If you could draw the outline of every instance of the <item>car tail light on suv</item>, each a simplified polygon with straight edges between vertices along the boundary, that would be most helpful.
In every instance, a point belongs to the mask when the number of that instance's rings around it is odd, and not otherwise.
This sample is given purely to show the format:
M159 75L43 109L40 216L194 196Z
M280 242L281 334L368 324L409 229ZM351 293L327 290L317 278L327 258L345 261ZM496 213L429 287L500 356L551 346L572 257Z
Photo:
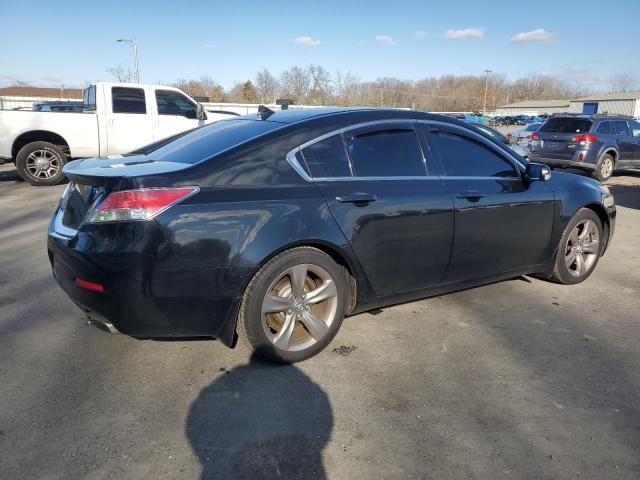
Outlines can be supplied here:
M594 135L590 133L587 133L583 134L579 134L572 136L571 140L572 142L585 143L583 144L593 143L597 141L597 137Z
M537 133L533 133L527 136L531 140L539 140L540 138L538 134Z
M179 188L164 188L112 191L90 216L89 222L93 223L138 220L150 220L163 211L199 191L198 187L183 187Z

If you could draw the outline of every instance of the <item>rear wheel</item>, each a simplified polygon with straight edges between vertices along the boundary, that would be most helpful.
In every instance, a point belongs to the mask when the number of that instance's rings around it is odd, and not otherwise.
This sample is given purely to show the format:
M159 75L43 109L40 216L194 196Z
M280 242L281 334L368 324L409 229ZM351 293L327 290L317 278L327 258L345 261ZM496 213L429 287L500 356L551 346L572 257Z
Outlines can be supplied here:
M40 141L36 141L28 144L21 148L16 157L16 167L19 174L24 180L35 186L45 186L56 185L63 182L65 178L62 169L67 159L63 151L57 146L48 142Z
M594 270L600 256L603 237L603 230L601 221L597 214L589 209L584 208L579 210L569 223L559 243L554 270L550 279L563 284L577 284L588 278Z
M608 180L611 176L614 170L615 162L613 156L609 154L605 154L601 158L592 174L593 177L602 182Z
M245 291L238 319L238 334L256 354L267 360L283 363L292 363L307 359L323 350L335 336L343 320L346 301L346 278L344 269L323 252L312 247L298 247L277 255L258 271Z

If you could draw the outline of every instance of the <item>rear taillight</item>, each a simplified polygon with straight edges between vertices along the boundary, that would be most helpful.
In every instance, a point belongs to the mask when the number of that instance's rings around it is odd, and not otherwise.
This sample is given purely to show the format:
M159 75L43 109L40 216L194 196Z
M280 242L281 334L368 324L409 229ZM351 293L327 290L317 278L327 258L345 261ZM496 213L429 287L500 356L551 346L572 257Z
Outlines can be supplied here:
M587 134L582 134L574 135L571 139L572 142L587 143L592 143L597 141L597 137L594 135L590 133L585 133Z
M111 192L90 216L89 221L93 223L105 222L139 220L149 220L168 208L198 191L198 187L184 187L182 188L152 189L126 190Z
M529 135L528 134L528 138L532 140L539 140L540 137L539 136L537 133L533 133Z

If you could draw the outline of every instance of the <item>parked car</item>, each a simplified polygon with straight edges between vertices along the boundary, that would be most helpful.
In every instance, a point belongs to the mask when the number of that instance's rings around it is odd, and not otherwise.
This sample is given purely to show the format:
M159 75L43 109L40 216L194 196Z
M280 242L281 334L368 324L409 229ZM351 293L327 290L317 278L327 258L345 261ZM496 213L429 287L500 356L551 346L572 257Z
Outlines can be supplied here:
M19 175L33 185L54 185L64 181L62 166L71 159L127 153L142 146L186 130L232 116L235 114L205 111L202 107L178 89L164 86L123 83L98 83L85 89L81 112L19 111L0 111L0 163L15 162Z
M531 134L539 129L543 122L536 122L527 124L524 128L522 128L509 133L509 135L518 139L519 140L529 138Z
M84 103L77 101L51 101L45 102L37 103L32 106L32 111L50 112L81 112L84 107Z
M506 136L497 130L491 127L484 125L476 125L476 127L484 133L488 135L501 143L507 145L514 151L519 155L527 159L529 154L529 149L525 146L519 143L517 137L510 136Z
M611 177L613 171L640 168L640 122L632 117L601 114L590 115L574 114L561 114L550 117L530 138L531 160L556 167L574 167L589 171L594 178L604 181Z
M615 207L608 189L590 178L551 172L546 166L521 161L505 144L493 140L470 124L445 116L412 111L363 109L307 109L272 112L262 109L260 114L215 123L118 159L97 158L71 162L63 168L70 181L49 226L48 254L56 280L77 305L104 328L137 337L211 336L232 347L238 336L261 357L278 362L298 362L318 353L335 337L345 315L528 274L538 274L567 285L584 281L592 272L614 233Z

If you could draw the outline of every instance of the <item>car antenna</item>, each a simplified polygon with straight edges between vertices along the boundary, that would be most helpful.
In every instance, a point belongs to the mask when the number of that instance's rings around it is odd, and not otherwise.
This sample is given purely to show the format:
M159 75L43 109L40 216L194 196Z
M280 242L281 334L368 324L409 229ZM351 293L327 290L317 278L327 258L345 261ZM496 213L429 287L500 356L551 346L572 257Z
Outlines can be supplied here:
M264 105L259 105L257 115L260 120L265 120L275 113L275 111L269 108Z

